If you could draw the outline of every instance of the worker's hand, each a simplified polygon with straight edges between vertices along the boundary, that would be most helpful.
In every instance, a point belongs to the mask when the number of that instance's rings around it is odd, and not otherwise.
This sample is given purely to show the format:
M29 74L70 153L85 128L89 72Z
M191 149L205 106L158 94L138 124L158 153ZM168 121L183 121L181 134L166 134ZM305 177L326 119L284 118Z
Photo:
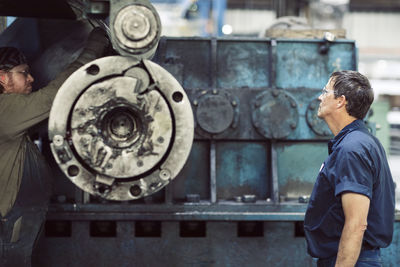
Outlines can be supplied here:
M83 64L85 64L100 57L104 55L110 45L110 42L108 38L107 34L105 30L99 27L95 27L90 33L86 42L86 44L82 52L79 56L77 60L78 61Z

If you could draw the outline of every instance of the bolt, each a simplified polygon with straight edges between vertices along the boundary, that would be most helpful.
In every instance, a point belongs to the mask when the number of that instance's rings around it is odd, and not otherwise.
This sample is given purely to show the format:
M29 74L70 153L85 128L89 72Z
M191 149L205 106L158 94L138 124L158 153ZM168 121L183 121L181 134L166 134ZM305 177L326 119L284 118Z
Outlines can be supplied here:
M198 105L198 101L196 100L194 100L193 103L194 106L197 106Z
M138 162L137 160L137 165L138 167L142 167L143 165L143 163L140 159Z
M161 136L157 138L157 140L159 143L163 143L164 142L164 138Z
M234 105L234 107L237 106L237 102L233 100L231 103L233 107Z
M55 146L62 146L64 141L64 140L63 136L59 135L55 135L53 138L53 142Z
M213 89L212 92L212 94L216 95L217 93L218 95L218 91L215 89Z
M297 127L297 124L294 122L293 121L290 125L291 128L294 129Z
M296 108L297 104L293 101L291 103L291 107L294 108Z
M272 91L272 95L275 97L277 97L279 94L279 90L275 89Z
M166 180L170 179L171 175L169 171L166 169L162 169L159 174L159 177L164 180Z

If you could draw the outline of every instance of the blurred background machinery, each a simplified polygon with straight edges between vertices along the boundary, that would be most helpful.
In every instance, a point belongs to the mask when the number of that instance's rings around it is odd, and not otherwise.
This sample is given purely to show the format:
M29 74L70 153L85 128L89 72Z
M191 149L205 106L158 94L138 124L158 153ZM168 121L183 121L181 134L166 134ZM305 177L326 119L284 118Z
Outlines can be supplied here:
M320 166L327 155L326 143L332 137L325 123L316 117L319 103L317 99L332 70L357 69L358 52L355 41L344 39L343 31L327 27L322 31L310 26L292 29L296 38L288 36L288 32L261 38L251 37L209 37L222 35L223 22L202 25L203 37L160 37L163 20L159 5L174 5L177 1L150 1L127 1L108 0L90 1L21 1L22 9L16 9L15 1L1 1L3 16L19 16L0 36L0 44L16 46L26 53L31 64L36 88L41 87L78 55L90 26L87 22L107 28L114 44L110 56L93 61L77 71L65 82L55 100L49 121L36 129L34 136L54 170L53 196L45 227L45 233L34 252L34 263L38 266L204 266L315 266L315 262L307 255L302 222L309 197ZM244 4L240 1L184 1L180 17L194 20L199 14L208 20L229 6ZM278 16L298 16L306 6L318 10L318 1L249 1L254 4L269 4ZM382 252L386 267L399 265L399 224L396 220L393 244ZM299 22L285 19L273 23L289 28ZM349 5L330 9L340 15ZM375 132L375 123L369 123L371 131Z

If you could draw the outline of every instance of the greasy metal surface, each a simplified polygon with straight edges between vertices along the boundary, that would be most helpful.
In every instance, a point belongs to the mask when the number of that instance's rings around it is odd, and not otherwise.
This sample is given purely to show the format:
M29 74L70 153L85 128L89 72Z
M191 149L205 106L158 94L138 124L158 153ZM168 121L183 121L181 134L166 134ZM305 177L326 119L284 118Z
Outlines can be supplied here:
M193 118L189 102L184 91L169 73L154 63L147 61L140 62L131 58L115 56L98 59L80 68L61 87L54 101L49 120L49 137L52 142L51 148L59 166L67 177L79 187L87 192L112 200L127 200L140 198L154 193L163 187L179 173L189 154L193 138ZM148 83L151 76L152 84ZM142 85L148 85L147 89Z
M131 56L140 59L149 59L154 55L161 33L161 23L158 13L148 0L139 0L135 1L123 0L110 0L110 26L113 45L120 55Z
M297 128L298 124L299 116L297 108L298 105L293 97L287 91L275 89L274 90L261 93L252 101L253 110L252 117L253 124L259 133L265 137L271 139L281 139L286 137Z
M81 159L99 174L117 178L128 178L141 175L149 171L157 165L166 153L171 141L173 128L172 117L167 103L161 94L155 90L140 95L136 93L137 85L142 82L132 77L116 77L90 86L77 100L72 111L71 124L71 132L73 145Z

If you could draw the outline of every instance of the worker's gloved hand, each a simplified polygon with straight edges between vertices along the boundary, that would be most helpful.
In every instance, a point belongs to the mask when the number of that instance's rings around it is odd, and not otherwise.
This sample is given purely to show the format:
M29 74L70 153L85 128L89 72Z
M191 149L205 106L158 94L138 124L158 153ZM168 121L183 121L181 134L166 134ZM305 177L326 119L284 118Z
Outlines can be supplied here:
M107 51L107 50L110 45L110 41L105 30L99 27L95 27L90 33L85 46L83 50L77 59L77 61L83 64L85 64L100 57L104 55L105 51Z

